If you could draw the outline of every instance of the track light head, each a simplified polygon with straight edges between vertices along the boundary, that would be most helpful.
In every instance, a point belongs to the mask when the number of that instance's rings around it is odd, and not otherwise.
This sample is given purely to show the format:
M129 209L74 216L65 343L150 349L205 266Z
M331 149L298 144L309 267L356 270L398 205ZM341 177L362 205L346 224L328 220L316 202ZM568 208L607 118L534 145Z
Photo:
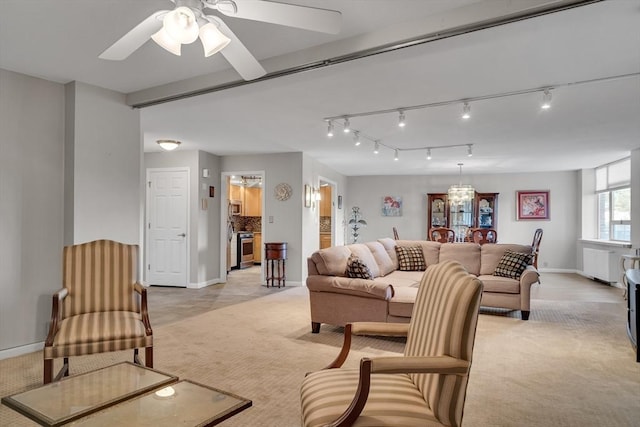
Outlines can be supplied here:
M402 128L406 126L406 124L405 115L403 110L399 110L399 117L398 126Z
M327 134L327 136L330 138L334 136L334 127L332 122L330 120L328 123Z
M463 106L462 120L463 119L468 119L471 117L470 110L471 110L470 106L468 102L465 102Z
M541 106L541 109L545 110L551 108L551 104L552 96L549 88L548 88L544 90L543 94L543 98Z
M394 152L394 161L398 161L399 159L399 153L398 149L395 149Z
M354 144L355 146L359 146L361 143L359 133L358 131L354 131Z
M349 119L347 118L345 118L344 121L344 126L343 131L344 133L348 133L351 132L350 123Z
M426 155L427 160L431 160L432 159L431 148L428 148L427 151L427 157Z
M379 152L379 143L380 142L376 141L374 143L374 151L373 149L374 154L378 154Z
M472 152L472 145L470 144L468 144L467 149L467 155L468 157L472 157L473 153Z

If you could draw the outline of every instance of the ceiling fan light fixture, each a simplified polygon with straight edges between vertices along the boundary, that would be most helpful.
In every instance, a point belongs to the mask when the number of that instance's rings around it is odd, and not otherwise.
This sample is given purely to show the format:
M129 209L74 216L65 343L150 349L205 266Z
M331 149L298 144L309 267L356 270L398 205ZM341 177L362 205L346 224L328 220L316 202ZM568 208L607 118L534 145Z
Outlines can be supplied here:
M204 50L204 56L208 57L224 49L231 41L231 40L220 31L217 26L212 23L208 23L200 28L199 34Z
M172 151L176 149L181 143L180 141L174 140L158 140L156 141L159 146L166 151Z
M194 42L199 36L199 27L197 23L195 15L189 7L184 6L180 6L165 15L163 22L163 27L171 37L178 42L184 44L189 44Z
M178 42L171 37L164 27L163 27L151 37L153 41L166 50L171 53L177 56L181 56L181 43Z

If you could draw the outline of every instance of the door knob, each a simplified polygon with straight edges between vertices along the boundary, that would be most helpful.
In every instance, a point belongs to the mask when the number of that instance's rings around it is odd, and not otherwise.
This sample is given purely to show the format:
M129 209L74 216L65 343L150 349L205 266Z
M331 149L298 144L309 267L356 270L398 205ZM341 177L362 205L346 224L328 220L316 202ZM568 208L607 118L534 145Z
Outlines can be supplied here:
M177 235L180 237L186 237L186 234L184 233L182 233Z

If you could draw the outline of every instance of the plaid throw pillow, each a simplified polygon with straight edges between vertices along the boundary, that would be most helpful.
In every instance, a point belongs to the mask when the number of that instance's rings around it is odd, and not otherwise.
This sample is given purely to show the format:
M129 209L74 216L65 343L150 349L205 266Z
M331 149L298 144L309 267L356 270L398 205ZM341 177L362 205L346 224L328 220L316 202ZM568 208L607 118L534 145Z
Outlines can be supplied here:
M399 264L399 271L422 271L426 270L426 265L421 247L411 247L395 246L395 248Z
M356 256L352 254L349 258L347 264L347 276L351 278L372 279L372 274L370 270L367 265Z
M526 267L532 263L533 258L533 254L518 253L511 250L507 250L502 257L493 274L495 276L506 277L514 279L519 279L522 273L526 268Z

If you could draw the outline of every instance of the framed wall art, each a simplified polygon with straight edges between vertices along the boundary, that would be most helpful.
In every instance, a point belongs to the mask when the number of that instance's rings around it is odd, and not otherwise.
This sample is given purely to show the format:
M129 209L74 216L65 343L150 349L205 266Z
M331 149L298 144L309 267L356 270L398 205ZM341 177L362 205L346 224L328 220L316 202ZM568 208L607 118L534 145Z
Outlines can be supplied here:
M398 196L384 196L382 202L382 216L393 217L397 217L402 216L402 198Z
M547 189L543 191L516 191L517 220L550 220L550 215L549 203L550 201L550 193Z

